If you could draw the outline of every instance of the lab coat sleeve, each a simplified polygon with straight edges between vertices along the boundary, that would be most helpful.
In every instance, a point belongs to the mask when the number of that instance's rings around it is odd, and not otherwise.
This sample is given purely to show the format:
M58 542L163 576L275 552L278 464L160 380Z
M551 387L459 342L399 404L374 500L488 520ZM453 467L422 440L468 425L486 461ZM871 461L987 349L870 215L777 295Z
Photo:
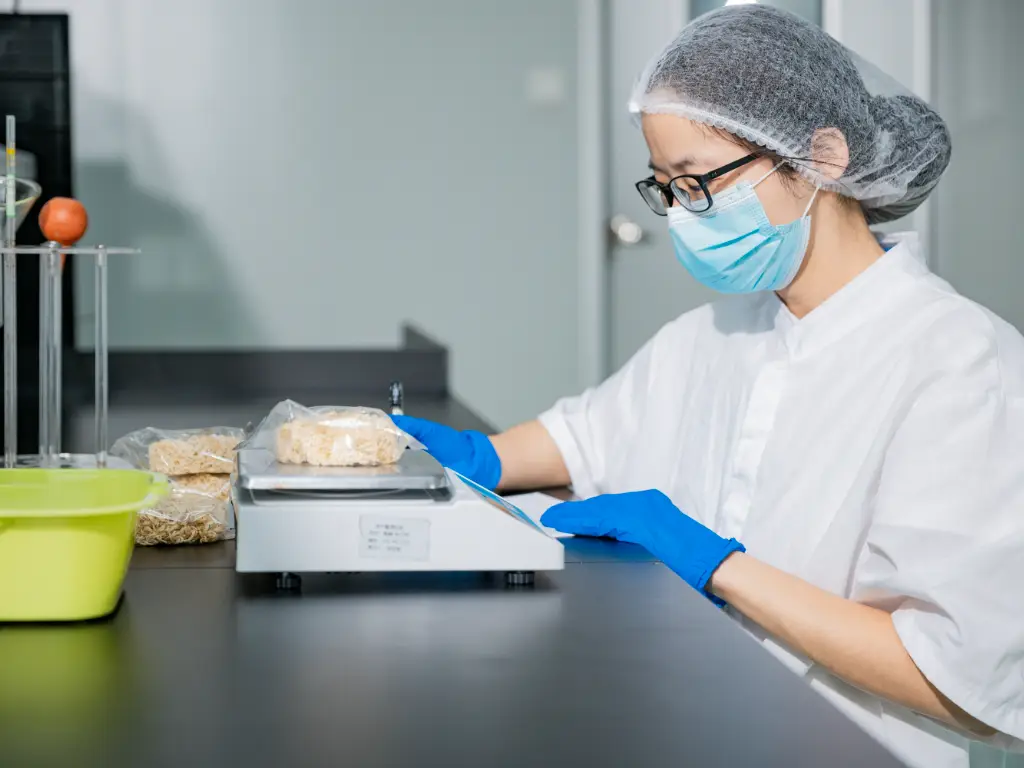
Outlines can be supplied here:
M875 508L854 579L853 598L891 610L894 625L908 653L930 682L963 710L1011 738L1000 743L1018 750L1024 737L1024 395L1023 376L1006 376L1024 357L1015 338L1015 358L1008 366L1001 363L995 342L974 351L970 359L936 373L920 389L893 435L878 483Z
M615 491L611 472L618 459L628 453L629 445L635 441L649 389L653 358L660 339L665 334L664 330L643 347L617 372L598 386L588 389L580 395L562 399L538 418L558 447L569 473L574 493L582 498Z

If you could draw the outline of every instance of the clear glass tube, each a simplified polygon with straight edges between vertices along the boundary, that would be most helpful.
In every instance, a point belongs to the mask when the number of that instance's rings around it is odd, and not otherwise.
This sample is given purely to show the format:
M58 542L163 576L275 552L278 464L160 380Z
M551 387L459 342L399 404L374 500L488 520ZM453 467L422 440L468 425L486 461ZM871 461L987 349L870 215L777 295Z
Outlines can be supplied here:
M15 253L4 253L3 258L3 343L4 411L4 452L5 466L12 467L16 464L17 452L17 324L16 259ZM6 118L6 215L4 225L4 246L12 249L15 244L16 213L15 164L15 117L9 114Z
M50 331L50 377L51 381L49 422L50 430L49 444L51 455L55 458L61 451L62 433L62 282L61 255L59 251L59 244L54 243L47 257L48 277L50 284L50 306L51 310Z
M47 257L39 257L39 359L38 390L39 435L38 442L40 457L44 459L50 455L50 397L52 382L50 347L52 311L51 306L52 299Z
M3 257L3 339L4 405L4 444L5 466L11 467L15 465L17 450L17 320L16 285L16 255L6 253Z
M108 350L107 267L107 254L103 246L99 246L95 258L95 336L94 353L96 440L96 459L98 467L105 467L107 462L109 385L108 376Z

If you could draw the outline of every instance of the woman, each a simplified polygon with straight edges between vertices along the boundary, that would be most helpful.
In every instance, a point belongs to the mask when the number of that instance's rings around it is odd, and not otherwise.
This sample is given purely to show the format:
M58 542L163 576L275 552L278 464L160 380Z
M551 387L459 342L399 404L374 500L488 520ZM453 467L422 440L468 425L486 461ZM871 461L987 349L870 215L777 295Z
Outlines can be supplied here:
M695 20L647 67L631 103L649 147L653 176L636 185L655 212L666 216L677 257L698 281L734 296L684 315L661 330L623 369L596 388L560 402L537 420L490 438L407 418L397 420L441 461L486 486L508 490L571 485L582 500L549 509L544 524L578 535L608 536L643 545L696 589L727 609L824 694L914 766L968 766L972 739L1018 749L1024 726L1024 338L929 272L909 240L881 246L868 226L907 215L927 198L949 161L949 135L938 115L883 76L871 74L886 90L868 90L863 63L816 27L770 7L747 5L722 9Z

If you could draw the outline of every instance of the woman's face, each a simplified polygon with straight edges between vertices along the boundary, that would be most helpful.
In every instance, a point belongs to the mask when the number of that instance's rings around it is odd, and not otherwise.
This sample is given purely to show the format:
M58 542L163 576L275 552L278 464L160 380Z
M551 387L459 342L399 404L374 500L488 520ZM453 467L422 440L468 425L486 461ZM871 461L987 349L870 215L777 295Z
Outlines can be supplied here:
M720 136L706 127L679 116L659 114L643 114L642 129L649 148L651 168L658 182L665 183L682 174L704 174L751 154L747 149ZM772 224L785 224L800 218L806 208L814 188L804 181L784 181L780 173L776 171L763 180L755 190ZM769 158L760 158L707 183L712 198L742 180L753 183L772 170L773 164Z

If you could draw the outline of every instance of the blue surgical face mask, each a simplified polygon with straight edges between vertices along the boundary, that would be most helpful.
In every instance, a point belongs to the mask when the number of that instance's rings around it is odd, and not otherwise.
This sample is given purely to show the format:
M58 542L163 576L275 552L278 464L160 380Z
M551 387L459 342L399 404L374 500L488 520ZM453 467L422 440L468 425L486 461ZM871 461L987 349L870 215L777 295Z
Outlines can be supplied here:
M775 167L755 183L742 181L715 196L712 208L705 213L695 213L676 205L668 210L668 224L676 255L693 277L706 286L724 293L745 293L784 289L794 279L804 259L810 235L811 223L808 213L817 193L817 188L800 219L784 225L772 225L755 191L756 186L780 166Z

